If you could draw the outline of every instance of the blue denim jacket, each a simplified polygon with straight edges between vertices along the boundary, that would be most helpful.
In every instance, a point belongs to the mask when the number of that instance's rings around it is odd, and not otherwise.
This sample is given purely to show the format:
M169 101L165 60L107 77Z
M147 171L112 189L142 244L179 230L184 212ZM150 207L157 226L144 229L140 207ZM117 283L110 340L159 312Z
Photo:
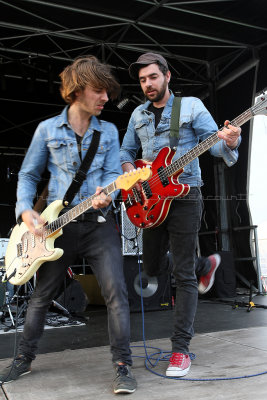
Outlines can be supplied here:
M120 152L120 159L122 164L128 162L133 163L140 147L142 147L142 159L149 161L153 161L162 148L170 145L169 137L171 114L174 96L172 93L162 113L161 119L156 129L154 125L154 114L148 111L149 101L137 107L133 112L130 119L126 133L124 137ZM179 131L179 140L176 153L172 161L174 161L186 153L201 141L205 139L218 130L218 128L212 117L200 99L193 97L183 97L181 103ZM201 177L201 172L198 157L184 167L184 171L178 180L182 183L186 183L192 186L201 186L203 183ZM228 166L232 166L238 160L238 153L237 149L231 150L222 139L210 149L212 155L218 157L222 157ZM239 138L239 145L241 140Z
M46 167L50 173L47 204L59 199L63 199L66 192L81 163L75 134L68 122L67 115L68 106L66 106L60 115L46 120L40 123L36 130L31 143L20 170L17 191L16 217L18 218L22 212L33 207L33 200L36 194L36 188ZM119 157L119 150L120 146L117 128L111 123L104 121L100 121L93 116L89 127L83 138L81 149L82 159L84 158L92 139L93 130L101 131L99 147L85 179L79 191L73 200L71 205L74 206L94 194L97 186L106 186L116 179L122 172ZM115 198L117 193L113 193L112 197Z

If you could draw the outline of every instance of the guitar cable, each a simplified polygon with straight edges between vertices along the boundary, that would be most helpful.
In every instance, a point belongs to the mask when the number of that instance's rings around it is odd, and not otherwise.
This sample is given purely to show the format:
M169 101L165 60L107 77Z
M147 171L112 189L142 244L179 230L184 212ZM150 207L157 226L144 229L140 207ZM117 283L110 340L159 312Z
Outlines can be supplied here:
M132 357L144 359L145 366L147 370L156 375L162 378L175 380L182 381L198 382L215 381L223 381L245 379L259 376L267 374L267 370L259 373L239 376L226 377L222 378L202 378L194 379L196 378L174 377L170 377L162 374L156 371L155 368L160 362L168 362L173 352L169 351L163 351L162 349L150 346L147 346L146 342L145 331L145 323L144 308L142 288L142 283L140 251L138 241L137 242L137 252L138 264L140 287L140 297L142 320L142 327L143 345L135 345L130 348L143 348L145 353L146 354L142 356L138 355L132 355ZM137 239L137 237L129 239L122 232L119 225L118 216L119 210L114 211L119 231L127 240L132 240ZM197 356L193 353L189 353L190 360L194 360ZM151 354L148 354L148 350L156 351Z
M215 381L223 381L236 380L250 378L259 376L267 374L267 371L247 375L230 377L218 378L199 378L197 379L193 378L175 377L171 377L167 376L155 371L155 367L161 362L168 362L172 354L170 351L163 351L162 349L146 345L145 330L145 325L144 310L142 290L141 265L140 254L138 254L139 275L140 281L140 285L141 293L140 297L142 316L143 341L143 345L137 346L139 345L131 346L131 348L144 348L145 356L133 355L133 357L138 358L143 358L144 360L146 369L152 373L162 378L175 380L182 381L198 382ZM193 353L189 353L190 360L194 360L197 356ZM148 355L148 349L156 350L152 354Z
M175 377L169 377L159 373L154 370L158 363L162 361L164 362L168 361L171 355L171 351L164 351L159 348L148 346L146 345L145 330L144 306L143 302L142 285L141 266L140 251L137 239L137 234L135 238L128 238L122 233L118 219L119 210L116 208L113 210L119 231L126 239L131 241L136 240L139 275L140 285L140 298L142 318L143 346L131 346L131 348L144 348L145 356L132 355L133 357L145 359L145 367L152 373L162 378L176 380L204 382L205 381L214 381L235 380L249 378L263 375L267 373L267 371L259 372L261 373L240 376L220 378L203 378L195 379L191 378ZM15 327L14 350L13 359L12 363L11 368L5 379L9 377L13 369L16 357L17 347L18 319L18 293L21 286L19 286L17 292L17 299L15 321ZM194 353L189 353L190 359L194 360L196 357ZM155 352L149 355L148 353L148 349L156 350ZM4 383L4 379L3 382L0 382L0 388L2 388Z

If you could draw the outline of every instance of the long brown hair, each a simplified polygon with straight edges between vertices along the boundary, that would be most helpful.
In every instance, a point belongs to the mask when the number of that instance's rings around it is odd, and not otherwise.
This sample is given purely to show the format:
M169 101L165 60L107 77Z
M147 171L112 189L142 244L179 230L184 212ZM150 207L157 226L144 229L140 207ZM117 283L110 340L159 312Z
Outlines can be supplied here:
M111 72L111 68L106 64L102 63L94 56L89 55L76 58L73 63L67 66L60 74L61 82L60 93L65 102L71 104L75 99L75 91L84 89L88 85L94 88L101 89L105 89L111 99L115 99L120 94L120 86Z

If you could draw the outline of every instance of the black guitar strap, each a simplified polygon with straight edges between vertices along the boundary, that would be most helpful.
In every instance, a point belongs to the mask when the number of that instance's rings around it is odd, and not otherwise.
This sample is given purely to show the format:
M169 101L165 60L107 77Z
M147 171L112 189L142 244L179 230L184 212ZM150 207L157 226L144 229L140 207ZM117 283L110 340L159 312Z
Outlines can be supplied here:
M180 119L181 101L182 97L174 97L172 108L171 118L170 129L170 147L172 148L177 147L179 139L179 125Z
M83 160L79 169L76 173L76 174L63 199L63 205L66 207L70 205L72 201L82 184L82 183L86 177L87 172L96 154L100 139L100 136L101 132L94 130L92 139L91 143Z

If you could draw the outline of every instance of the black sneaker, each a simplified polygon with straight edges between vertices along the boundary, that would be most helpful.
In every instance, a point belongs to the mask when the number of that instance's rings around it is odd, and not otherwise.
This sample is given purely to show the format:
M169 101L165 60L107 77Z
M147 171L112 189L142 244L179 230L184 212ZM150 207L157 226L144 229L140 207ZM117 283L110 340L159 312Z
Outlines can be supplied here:
M29 359L23 355L20 355L15 358L11 365L7 367L0 371L0 383L2 384L11 382L17 379L21 376L27 374L31 372L31 364L32 360Z
M115 363L115 368L116 376L113 382L113 389L115 394L120 393L132 393L136 390L137 386L137 383L131 372L131 367L125 364Z

